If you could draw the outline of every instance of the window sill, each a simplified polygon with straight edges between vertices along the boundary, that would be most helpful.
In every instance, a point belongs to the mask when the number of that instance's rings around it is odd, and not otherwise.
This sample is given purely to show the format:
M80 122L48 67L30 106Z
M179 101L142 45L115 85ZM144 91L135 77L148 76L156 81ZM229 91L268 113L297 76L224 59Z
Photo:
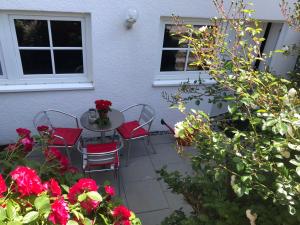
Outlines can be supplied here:
M32 84L24 85L26 84L10 85L0 85L0 93L11 92L26 92L45 91L57 91L62 90L60 91L73 90L89 90L94 89L93 83L58 83L56 84Z
M189 81L187 80L166 80L156 79L155 81L154 79L152 86L155 87L164 87L168 86L170 87L174 86L175 87L179 86L183 83ZM207 85L217 84L216 83L216 81L210 78L206 78L202 79L202 84ZM192 84L193 81L190 80L191 84Z

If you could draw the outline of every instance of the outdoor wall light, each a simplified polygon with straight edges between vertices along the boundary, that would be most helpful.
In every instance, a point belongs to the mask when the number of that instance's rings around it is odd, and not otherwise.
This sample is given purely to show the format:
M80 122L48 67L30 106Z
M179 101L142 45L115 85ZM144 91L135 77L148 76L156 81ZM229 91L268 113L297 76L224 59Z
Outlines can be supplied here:
M139 15L138 16L138 11L135 9L128 9L127 12L126 21L125 26L126 24L127 29L131 29L134 23L136 23L137 20Z

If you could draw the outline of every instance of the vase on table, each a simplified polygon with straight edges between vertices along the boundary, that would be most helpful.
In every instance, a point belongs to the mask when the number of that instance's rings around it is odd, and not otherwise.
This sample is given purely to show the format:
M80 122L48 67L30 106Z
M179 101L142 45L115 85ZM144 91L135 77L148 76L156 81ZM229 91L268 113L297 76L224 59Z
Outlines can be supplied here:
M108 110L98 110L99 117L98 120L98 124L102 126L105 125L109 124Z

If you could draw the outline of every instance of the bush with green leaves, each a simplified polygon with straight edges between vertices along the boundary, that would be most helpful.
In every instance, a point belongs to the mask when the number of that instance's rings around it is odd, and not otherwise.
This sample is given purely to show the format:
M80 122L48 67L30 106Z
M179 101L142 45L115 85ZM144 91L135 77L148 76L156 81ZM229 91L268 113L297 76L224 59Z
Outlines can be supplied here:
M212 25L196 29L191 26L187 26L188 32L176 34L181 36L181 43L189 43L196 60L193 64L206 70L217 83L209 86L202 83L201 78L193 83L187 83L183 84L176 95L164 95L168 100L185 113L185 102L193 100L200 104L204 96L209 97L211 102L218 105L228 104L228 113L220 118L211 118L202 111L195 110L189 111L178 134L182 139L189 138L197 150L198 154L190 158L194 173L190 175L182 175L177 172L170 173L163 169L159 171L160 175L173 191L183 195L185 199L193 208L192 214L188 216L178 211L166 219L162 225L180 225L242 225L246 224L281 225L289 225L300 224L300 93L294 83L275 75L270 72L267 64L268 58L275 54L281 54L282 50L275 51L267 54L260 51L260 47L263 41L261 23L253 17L254 12L249 5L240 0L232 1L226 8L223 0L213 0L220 17L212 19ZM257 61L265 68L258 70L255 66ZM180 148L181 153L185 150Z

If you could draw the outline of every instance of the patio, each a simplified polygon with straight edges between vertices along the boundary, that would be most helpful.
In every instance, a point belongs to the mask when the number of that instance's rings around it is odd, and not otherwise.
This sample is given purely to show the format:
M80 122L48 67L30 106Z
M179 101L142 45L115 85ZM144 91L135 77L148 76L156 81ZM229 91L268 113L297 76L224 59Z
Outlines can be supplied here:
M191 211L191 209L181 196L172 193L164 182L157 180L158 176L155 171L161 168L162 166L167 165L168 171L178 170L182 173L191 173L192 171L189 162L186 158L182 158L176 153L174 139L171 135L167 134L162 135L153 135L151 139L156 150L157 154L148 153L143 144L142 141L135 141L132 146L131 157L128 167L125 166L124 160L125 156L121 157L120 180L121 178L121 197L125 205L136 213L138 217L142 220L143 225L157 225L174 210L181 208L187 213ZM105 180L109 180L117 189L117 182L115 181L112 172L106 173L92 173L91 177L96 180L98 185L102 185ZM76 166L80 165L80 156L78 152L72 154L72 161ZM186 151L191 152L194 150L188 148Z

